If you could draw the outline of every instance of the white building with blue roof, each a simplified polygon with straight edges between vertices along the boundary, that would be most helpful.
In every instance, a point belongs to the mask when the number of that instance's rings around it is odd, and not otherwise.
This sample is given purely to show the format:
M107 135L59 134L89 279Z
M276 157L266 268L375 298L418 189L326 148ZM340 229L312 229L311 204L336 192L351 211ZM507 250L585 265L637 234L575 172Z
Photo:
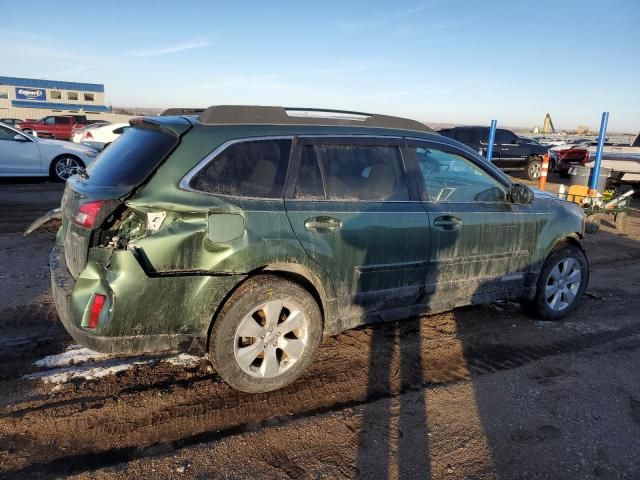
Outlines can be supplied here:
M105 104L104 84L37 79L17 77L0 76L0 118L37 119L50 115L83 114L92 119L111 117L111 107Z

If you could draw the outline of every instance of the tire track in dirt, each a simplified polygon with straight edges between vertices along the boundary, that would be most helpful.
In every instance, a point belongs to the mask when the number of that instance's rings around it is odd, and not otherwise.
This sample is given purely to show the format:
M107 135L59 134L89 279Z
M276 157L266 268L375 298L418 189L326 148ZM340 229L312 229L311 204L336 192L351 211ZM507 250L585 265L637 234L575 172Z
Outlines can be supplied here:
M341 368L330 370L322 367L285 390L263 395L246 395L231 391L222 384L211 382L213 375L194 388L187 380L182 381L183 385L174 389L177 394L181 387L190 390L187 401L172 405L152 405L142 411L126 411L115 417L111 411L100 412L105 402L99 398L85 398L80 411L64 412L63 405L46 405L45 411L32 410L0 419L0 430L15 436L15 427L25 429L22 420L38 425L38 432L56 432L38 436L29 434L20 443L33 451L41 451L54 440L59 447L34 460L38 462L6 471L7 475L28 476L41 474L56 475L85 471L217 439L269 425L284 423L296 418L333 412L385 398L390 398L411 391L520 367L532 362L556 355L575 353L640 334L640 322L618 330L591 332L536 346L474 343L457 350L450 348L448 357L437 350L437 360L426 351L432 347L429 340L423 342L423 382L401 389L392 372L391 388L384 379L369 385L367 364L357 361L348 367L341 363ZM326 350L345 349L347 354L354 349L365 350L373 330L403 328L397 325L382 325L373 328L357 330L332 341ZM91 438L100 438L103 450L96 450L83 432L90 432ZM116 394L116 404L127 404L127 395ZM84 452L73 456L65 455L69 450ZM389 345L383 346L393 349L393 335L389 335ZM152 390L159 386L151 382L146 388ZM92 401L96 403L96 409L86 409ZM138 388L129 395L141 394Z

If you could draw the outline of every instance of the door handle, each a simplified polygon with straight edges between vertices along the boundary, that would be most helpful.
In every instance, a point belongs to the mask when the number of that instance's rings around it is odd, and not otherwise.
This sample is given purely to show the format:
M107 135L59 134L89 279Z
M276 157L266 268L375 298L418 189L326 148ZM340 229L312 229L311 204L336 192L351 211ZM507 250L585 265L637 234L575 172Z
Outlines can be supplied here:
M320 233L326 233L332 231L339 230L342 226L342 221L336 218L327 216L320 216L306 219L304 224L305 228L310 231L314 231Z
M462 220L456 216L448 215L437 217L434 221L434 226L435 226L443 230L452 230L459 229L462 225Z

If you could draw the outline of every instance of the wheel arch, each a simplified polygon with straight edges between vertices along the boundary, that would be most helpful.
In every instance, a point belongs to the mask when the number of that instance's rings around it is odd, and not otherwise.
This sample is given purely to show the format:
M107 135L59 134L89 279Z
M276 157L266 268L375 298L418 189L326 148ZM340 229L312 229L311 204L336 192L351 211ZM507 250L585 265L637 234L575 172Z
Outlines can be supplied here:
M306 290L313 296L317 303L321 313L322 331L325 332L327 323L327 310L330 306L326 290L320 278L307 267L296 263L280 262L262 266L251 271L246 277L227 293L216 309L209 323L204 340L205 351L209 351L209 344L212 329L220 314L225 305L236 291L249 280L261 275L269 275L278 276L296 283Z

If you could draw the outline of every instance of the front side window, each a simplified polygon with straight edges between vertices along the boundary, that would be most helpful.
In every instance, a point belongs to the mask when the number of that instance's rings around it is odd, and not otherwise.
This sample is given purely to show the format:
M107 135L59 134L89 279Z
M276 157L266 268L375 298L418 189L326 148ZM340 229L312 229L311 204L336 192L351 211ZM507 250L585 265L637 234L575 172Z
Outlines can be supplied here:
M428 201L439 202L493 202L504 201L506 197L504 189L500 183L479 167L469 160L459 155L434 148L416 147L415 154L422 180L423 198Z
M0 141L5 140L13 140L16 134L15 132L10 129L3 126L0 126Z
M408 201L408 190L400 153L398 147L388 146L326 144L317 144L304 146L301 162L301 167L295 192L295 198L324 198L331 200Z
M271 139L268 140L244 141L230 145L220 153L192 178L189 184L190 188L203 192L247 197L270 198L282 198L291 147L291 139Z
M44 119L44 123L48 125L52 125L56 123L56 117L47 117Z
M495 143L503 145L506 144L512 144L516 143L517 137L512 132L505 130L497 130L495 137Z

